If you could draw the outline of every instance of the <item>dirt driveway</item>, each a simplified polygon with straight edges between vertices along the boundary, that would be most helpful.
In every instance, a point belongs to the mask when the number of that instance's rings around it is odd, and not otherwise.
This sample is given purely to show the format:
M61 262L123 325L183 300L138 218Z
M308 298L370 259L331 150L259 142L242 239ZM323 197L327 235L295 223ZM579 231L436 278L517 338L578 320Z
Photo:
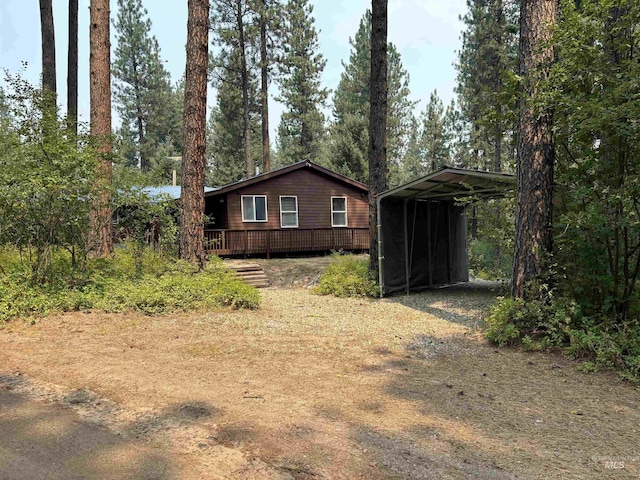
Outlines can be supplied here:
M88 472L83 478L101 478L98 467L109 458L131 478L204 479L208 478L383 479L555 479L638 478L640 474L640 392L609 373L583 374L575 363L553 355L498 349L486 344L476 330L484 311L497 293L485 288L467 286L375 301L314 296L305 289L262 289L263 309L255 312L209 312L192 315L153 317L84 313L46 318L33 325L15 322L0 329L0 426L0 458L12 448L4 434L21 410L24 428L16 432L20 439L37 439L42 449L61 438L77 438L83 430L71 426L88 422L103 430L104 442L88 440L92 448L79 451L74 461ZM52 415L38 415L38 408L59 408L78 419L58 422Z

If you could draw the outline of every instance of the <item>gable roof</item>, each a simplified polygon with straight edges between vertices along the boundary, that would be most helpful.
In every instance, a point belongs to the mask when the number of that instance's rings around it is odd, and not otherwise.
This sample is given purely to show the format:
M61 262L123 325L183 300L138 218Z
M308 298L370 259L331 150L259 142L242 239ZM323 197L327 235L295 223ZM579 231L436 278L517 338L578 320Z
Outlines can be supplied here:
M267 172L220 187L213 191L205 193L205 197L210 196L227 193L232 191L289 173L295 171L306 168L331 177L336 180L352 186L358 189L368 192L368 186L364 184L327 168L321 166L309 161L303 161L268 172Z

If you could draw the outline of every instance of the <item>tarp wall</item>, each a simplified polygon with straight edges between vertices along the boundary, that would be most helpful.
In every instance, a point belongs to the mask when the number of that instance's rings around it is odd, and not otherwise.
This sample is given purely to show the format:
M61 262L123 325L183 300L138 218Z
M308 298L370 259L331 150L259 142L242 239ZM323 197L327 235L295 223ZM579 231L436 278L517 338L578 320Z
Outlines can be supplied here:
M381 200L380 211L382 246L382 270L384 294L448 285L468 280L467 248L466 239L466 219L464 207L458 206L451 201L439 201L386 197Z

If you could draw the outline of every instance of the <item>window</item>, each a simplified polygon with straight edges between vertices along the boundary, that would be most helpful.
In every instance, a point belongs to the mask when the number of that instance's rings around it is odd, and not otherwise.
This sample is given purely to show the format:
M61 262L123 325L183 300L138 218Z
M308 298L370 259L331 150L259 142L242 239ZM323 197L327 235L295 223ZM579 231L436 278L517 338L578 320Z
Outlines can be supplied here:
M265 195L250 195L244 196L241 197L242 205L242 222L267 222L267 200Z
M298 219L297 196L280 196L280 212L281 228L298 228Z
M347 227L347 197L331 197L331 203L332 225L334 227Z

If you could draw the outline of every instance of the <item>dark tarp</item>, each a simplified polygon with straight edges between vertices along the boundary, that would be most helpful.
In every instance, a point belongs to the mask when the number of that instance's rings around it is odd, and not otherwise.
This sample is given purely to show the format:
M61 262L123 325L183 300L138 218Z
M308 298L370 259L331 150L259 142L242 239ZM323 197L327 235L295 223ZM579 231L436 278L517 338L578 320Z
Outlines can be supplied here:
M456 205L451 201L436 201L388 197L381 202L381 232L383 239L383 250L384 294L407 290L407 281L410 290L447 285L460 282L468 281L466 238L466 219L464 207Z
M467 232L465 208L457 203L457 199L465 197L486 198L503 196L514 188L514 175L446 168L382 194L378 198L378 219L380 238L380 282L383 294L444 286L468 281Z

